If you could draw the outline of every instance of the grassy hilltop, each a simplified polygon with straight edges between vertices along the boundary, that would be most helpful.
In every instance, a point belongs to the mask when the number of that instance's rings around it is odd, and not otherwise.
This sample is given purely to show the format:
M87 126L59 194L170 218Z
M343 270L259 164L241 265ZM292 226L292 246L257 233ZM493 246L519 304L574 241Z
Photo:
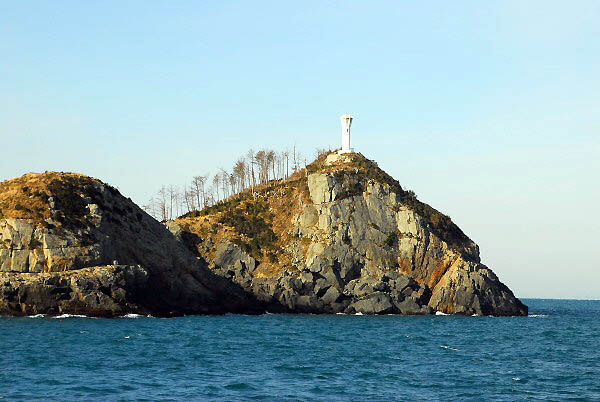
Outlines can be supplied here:
M265 271L276 270L291 266L288 255L283 250L293 240L298 240L293 233L293 217L299 213L303 204L310 203L308 184L308 175L315 173L332 173L341 180L345 179L350 183L345 192L345 197L361 194L370 180L384 184L399 196L402 204L412 209L429 223L431 230L458 250L470 240L449 217L417 199L414 192L403 189L399 182L378 167L377 163L366 158L361 153L353 153L336 163L326 164L326 158L331 153L323 153L313 162L284 180L274 180L253 189L249 188L223 201L199 211L192 211L180 217L175 221L187 232L196 236L185 236L188 246L207 259L214 257L214 249L206 246L206 241L214 245L224 238L234 242L262 264ZM390 232L387 242L393 243L395 234ZM306 247L309 243L305 238L303 242Z

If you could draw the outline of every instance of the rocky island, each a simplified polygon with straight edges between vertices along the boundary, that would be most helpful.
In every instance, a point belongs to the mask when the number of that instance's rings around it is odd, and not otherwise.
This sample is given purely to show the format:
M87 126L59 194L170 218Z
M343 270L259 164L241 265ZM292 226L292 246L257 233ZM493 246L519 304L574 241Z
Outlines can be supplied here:
M112 187L95 179L71 173L30 174L0 183L0 314L16 315L69 313L99 316L115 316L131 313L160 315L281 312L292 313L400 314L527 315L527 309L480 259L478 247L445 215L422 202L363 155L327 153L285 180L273 180L261 186L245 190L217 204L161 224Z
M0 315L58 314L80 314L92 316L115 316L131 313L165 316L188 314L214 314L230 312L255 312L255 304L239 286L214 274L177 241L165 227L112 187L92 178L77 174L53 173L30 174L0 183Z

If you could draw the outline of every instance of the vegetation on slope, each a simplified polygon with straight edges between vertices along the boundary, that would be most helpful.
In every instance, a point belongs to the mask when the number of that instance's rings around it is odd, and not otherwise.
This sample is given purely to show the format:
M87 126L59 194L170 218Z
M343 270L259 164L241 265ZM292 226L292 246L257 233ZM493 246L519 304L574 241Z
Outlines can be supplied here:
M361 195L370 179L389 186L399 197L402 203L425 218L433 232L455 249L462 250L471 240L454 224L450 218L428 205L419 201L412 191L403 189L399 182L379 168L376 163L359 154L351 154L346 158L331 164L325 164L328 153L322 153L315 161L292 175L286 180L274 180L253 189L247 189L236 195L200 211L194 211L184 215L177 221L187 229L197 232L203 240L211 238L213 243L225 237L238 244L244 250L261 262L282 263L286 256L282 249L291 241L292 218L300 209L302 202L309 203L307 176L312 173L331 173L340 180L350 180L351 184L346 196ZM211 250L202 247L200 242L196 251L205 257L210 257ZM390 245L395 242L396 238L388 238L385 243Z
M188 238L186 243L194 252L208 260L214 257L215 246L223 238L233 242L261 263L259 271L254 275L269 275L279 271L284 266L292 266L284 247L291 242L293 236L289 232L292 217L299 211L300 204L297 199L306 199L297 177L291 177L286 181L273 181L255 188L254 192L249 189L227 200L206 208L204 210L191 212L181 217L176 221L187 232L197 236L193 239Z
M256 152L251 149L239 157L229 171L222 168L212 175L208 174L194 176L190 183L182 188L172 185L162 186L155 196L150 199L148 204L143 207L146 211L160 221L170 220L174 217L184 213L193 213L221 202L249 188L253 189L270 182L289 179L290 173L296 173L302 166L306 166L306 160L294 147L288 150L278 152L272 149L264 148ZM317 149L317 154L324 151Z
M283 262L286 257L282 250L291 241L292 217L299 212L301 204L309 202L307 179L308 175L315 172L330 173L342 180L352 179L347 196L362 194L369 180L374 180L386 185L400 197L401 202L425 218L433 232L451 246L459 250L471 241L452 221L449 217L417 199L414 192L403 189L397 181L378 167L376 163L359 154L351 154L337 162L326 164L327 151L323 153L304 169L300 169L285 179L272 180L243 190L239 193L200 211L192 211L178 218L189 232L197 234L201 240L210 238L214 241L226 236L259 261ZM102 204L102 199L96 186L100 181L79 174L50 172L41 174L32 173L0 183L0 217L29 219L47 225L50 217L65 227L81 227L85 225L88 214L86 197L90 197L92 202ZM197 241L196 245L200 254L213 252L206 249L201 253L202 241ZM395 241L390 238L386 244ZM112 191L118 190L106 186Z
M89 213L87 207L86 196L94 203L102 203L102 198L96 186L100 181L81 174L56 172L47 172L45 173L30 173L20 177L5 181L0 183L0 218L32 219L34 223L50 226L49 217L64 227L77 228L84 226ZM118 191L109 186L110 191Z

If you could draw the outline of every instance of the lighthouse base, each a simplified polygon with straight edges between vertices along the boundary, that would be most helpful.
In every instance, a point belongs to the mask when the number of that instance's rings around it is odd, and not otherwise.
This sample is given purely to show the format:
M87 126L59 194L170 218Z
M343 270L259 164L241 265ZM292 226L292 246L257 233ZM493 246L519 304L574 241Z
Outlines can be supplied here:
M341 149L337 151L339 155L349 153L354 153L354 149L352 148L348 148L350 149Z

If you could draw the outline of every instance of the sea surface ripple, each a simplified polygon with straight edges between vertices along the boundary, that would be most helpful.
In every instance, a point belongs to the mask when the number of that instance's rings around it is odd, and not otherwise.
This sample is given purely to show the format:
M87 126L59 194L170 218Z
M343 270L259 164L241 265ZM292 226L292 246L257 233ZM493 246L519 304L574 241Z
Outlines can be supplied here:
M81 317L46 317L0 318L0 399L11 400L321 400L569 400L600 400L600 301L583 301L524 299L530 308L530 317L479 317L433 316L417 317L328 315L194 316L164 319L131 315L116 319L93 319Z

